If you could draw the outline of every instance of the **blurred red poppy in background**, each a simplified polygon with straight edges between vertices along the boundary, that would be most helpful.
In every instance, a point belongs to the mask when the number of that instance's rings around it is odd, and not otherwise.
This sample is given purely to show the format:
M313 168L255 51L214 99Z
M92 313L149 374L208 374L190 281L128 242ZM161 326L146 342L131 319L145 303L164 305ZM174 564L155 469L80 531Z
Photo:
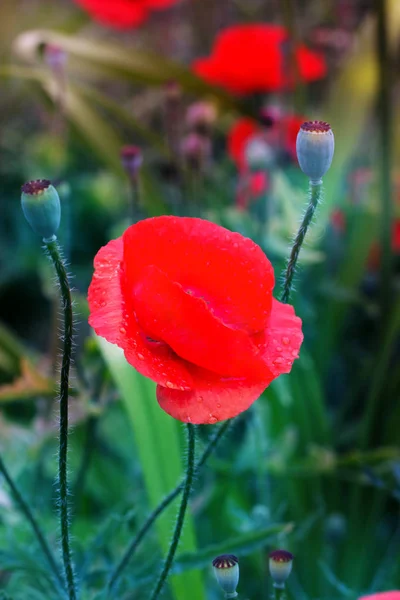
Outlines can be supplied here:
M288 35L285 28L277 25L258 24L234 26L226 29L219 33L215 41L211 56L193 62L193 69L195 73L210 83L221 86L231 92L239 94L249 94L257 92L274 92L283 90L293 86L294 77L290 72L289 53L285 57L284 43L288 41ZM327 70L324 58L321 54L310 50L303 45L299 45L295 53L299 74L303 81L311 82L320 79L325 76Z
M138 26L149 16L149 12L153 10L161 10L170 7L178 1L176 0L73 0L85 10L88 11L93 18L103 24L111 27L123 29Z
M274 274L271 264L261 249L251 240L215 224L198 218L164 216L144 220L128 228L121 237L101 248L95 259L95 271L89 290L90 323L97 333L123 349L127 361L141 373L157 383L157 399L162 409L179 421L197 423L213 423L233 417L248 408L274 379L283 373L288 373L297 357L303 338L300 319L296 317L292 306L280 303L272 297Z
M296 139L300 127L307 119L303 117L295 115L282 115L281 117L275 118L266 127L254 120L246 117L240 119L233 125L228 134L227 143L229 155L236 164L239 170L246 168L245 161L245 152L246 146L254 136L260 136L275 149L279 147L287 152L293 160L296 160Z

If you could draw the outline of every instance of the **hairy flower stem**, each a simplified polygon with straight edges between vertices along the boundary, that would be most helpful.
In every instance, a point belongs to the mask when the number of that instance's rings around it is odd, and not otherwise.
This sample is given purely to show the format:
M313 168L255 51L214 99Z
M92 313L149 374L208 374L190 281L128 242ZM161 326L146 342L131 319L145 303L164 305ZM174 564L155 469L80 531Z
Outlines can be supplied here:
M172 565L179 542L183 527L186 512L193 481L195 469L195 441L196 431L194 425L187 423L188 441L188 445L187 468L181 503L173 536L164 565L157 583L151 596L151 600L155 600L159 597L167 578Z
M171 503L176 499L183 489L185 485L185 479L175 487L159 504L149 516L137 533L114 570L108 585L108 590L112 591L121 574L132 558L140 543L157 519ZM231 424L232 420L226 420L219 428L210 441L194 468L195 475L199 471L211 454L216 446Z
M299 254L309 226L311 223L316 209L322 195L322 181L314 182L310 181L310 200L294 242L284 276L283 291L281 297L281 302L286 303L289 301L293 283L293 278L295 274Z
M77 600L70 546L69 525L68 492L67 467L68 435L68 404L69 380L72 350L73 324L72 302L71 293L66 270L56 239L44 242L54 265L60 286L63 306L64 321L63 342L63 352L60 383L60 405L58 483L61 539L61 547L69 600Z
M34 516L29 505L25 500L14 482L5 465L2 458L0 456L0 472L3 476L9 487L16 503L18 504L21 511L29 522L39 543L53 573L58 582L64 587L64 582L58 566L50 548L39 525Z
M286 598L285 590L284 588L276 587L274 587L274 600L286 600L287 596Z

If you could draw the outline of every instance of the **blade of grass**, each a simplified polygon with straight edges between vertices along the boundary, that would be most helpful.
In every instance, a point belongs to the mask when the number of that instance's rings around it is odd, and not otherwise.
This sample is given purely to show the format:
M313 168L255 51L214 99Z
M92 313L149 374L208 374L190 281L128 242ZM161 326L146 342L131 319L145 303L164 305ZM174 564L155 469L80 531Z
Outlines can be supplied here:
M100 348L121 393L122 400L131 423L137 452L140 462L151 509L155 508L163 497L173 488L182 475L181 431L179 423L163 412L158 405L155 395L155 384L137 373L126 361L121 350L99 338ZM197 571L183 577L171 577L170 584L176 599L189 598L193 600L205 600L205 593L201 574ZM158 520L156 526L161 550L165 553L169 545L172 524L176 515L176 501L165 512ZM195 552L196 544L193 520L189 513L186 518L185 527L181 540L180 547L182 552Z

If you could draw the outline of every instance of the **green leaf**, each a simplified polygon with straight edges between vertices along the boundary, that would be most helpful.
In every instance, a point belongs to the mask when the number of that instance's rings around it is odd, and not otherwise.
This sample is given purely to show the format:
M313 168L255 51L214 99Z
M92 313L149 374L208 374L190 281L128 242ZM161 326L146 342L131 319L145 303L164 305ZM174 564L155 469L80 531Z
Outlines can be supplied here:
M177 558L173 570L174 574L185 570L196 569L200 569L210 565L213 559L219 555L232 553L239 556L246 556L264 547L272 541L276 541L278 537L290 534L294 528L293 522L284 524L275 524L264 528L246 532L217 544L211 545L199 550L195 553L180 554Z
M136 83L143 83L157 85L173 80L179 82L185 90L198 94L212 95L225 106L233 109L237 108L237 104L232 96L220 88L213 87L199 78L183 65L161 56L135 48L131 48L127 51L126 46L91 40L82 37L63 35L58 32L50 30L32 30L19 35L15 41L14 48L19 56L32 63L37 62L45 44L54 44L67 51L70 57L69 69L72 73L75 67L82 75L83 64L87 66L87 71L83 74L90 75L90 66L95 67L95 76L101 74L108 79L112 76L132 81Z
M135 438L136 449L141 465L150 506L153 510L165 495L171 491L182 478L183 470L180 424L161 410L156 400L154 383L140 375L127 362L121 350L99 338L100 347L105 360L109 367L122 396L122 400L130 420ZM201 574L196 572L184 577L172 577L170 581L176 599L189 598L193 600L204 600L205 594ZM177 510L177 503L173 503L157 521L156 525L159 542L164 555L169 546L173 524ZM179 548L184 552L195 552L196 544L193 518L187 514Z

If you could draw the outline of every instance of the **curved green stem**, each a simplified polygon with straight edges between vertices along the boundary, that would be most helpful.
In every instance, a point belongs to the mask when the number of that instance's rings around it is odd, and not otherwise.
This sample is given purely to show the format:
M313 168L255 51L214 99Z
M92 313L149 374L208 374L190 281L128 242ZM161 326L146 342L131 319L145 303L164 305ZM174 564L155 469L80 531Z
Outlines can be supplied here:
M113 571L108 584L108 590L111 591L114 587L121 574L132 558L136 550L140 543L157 519L163 512L177 497L185 486L185 481L182 481L166 496L152 512L139 530L123 555L120 561ZM230 426L232 421L227 419L219 428L210 441L194 468L196 474L207 460L222 437Z
M195 426L189 423L187 424L188 438L188 452L186 476L181 503L173 536L167 556L164 565L157 583L151 596L151 600L155 600L159 597L167 578L172 565L179 542L183 526L194 476L195 467L194 463L195 459Z
M61 540L61 547L69 600L77 600L75 582L70 546L68 496L67 462L68 442L68 407L69 379L73 339L73 317L71 293L66 270L56 239L44 242L51 258L56 271L61 291L64 319L63 344L63 352L60 383L60 408L58 482Z
M29 505L25 500L14 482L5 465L2 458L0 456L0 471L9 486L15 501L19 506L21 511L25 516L29 522L53 573L58 582L63 586L65 585L57 563L36 519L33 514Z
M286 600L286 598L285 589L283 588L278 587L274 587L274 600Z
M285 272L284 279L283 290L281 298L281 302L286 303L289 301L293 283L293 279L296 269L299 254L309 226L311 223L316 209L322 195L322 182L310 182L310 200L294 242Z

